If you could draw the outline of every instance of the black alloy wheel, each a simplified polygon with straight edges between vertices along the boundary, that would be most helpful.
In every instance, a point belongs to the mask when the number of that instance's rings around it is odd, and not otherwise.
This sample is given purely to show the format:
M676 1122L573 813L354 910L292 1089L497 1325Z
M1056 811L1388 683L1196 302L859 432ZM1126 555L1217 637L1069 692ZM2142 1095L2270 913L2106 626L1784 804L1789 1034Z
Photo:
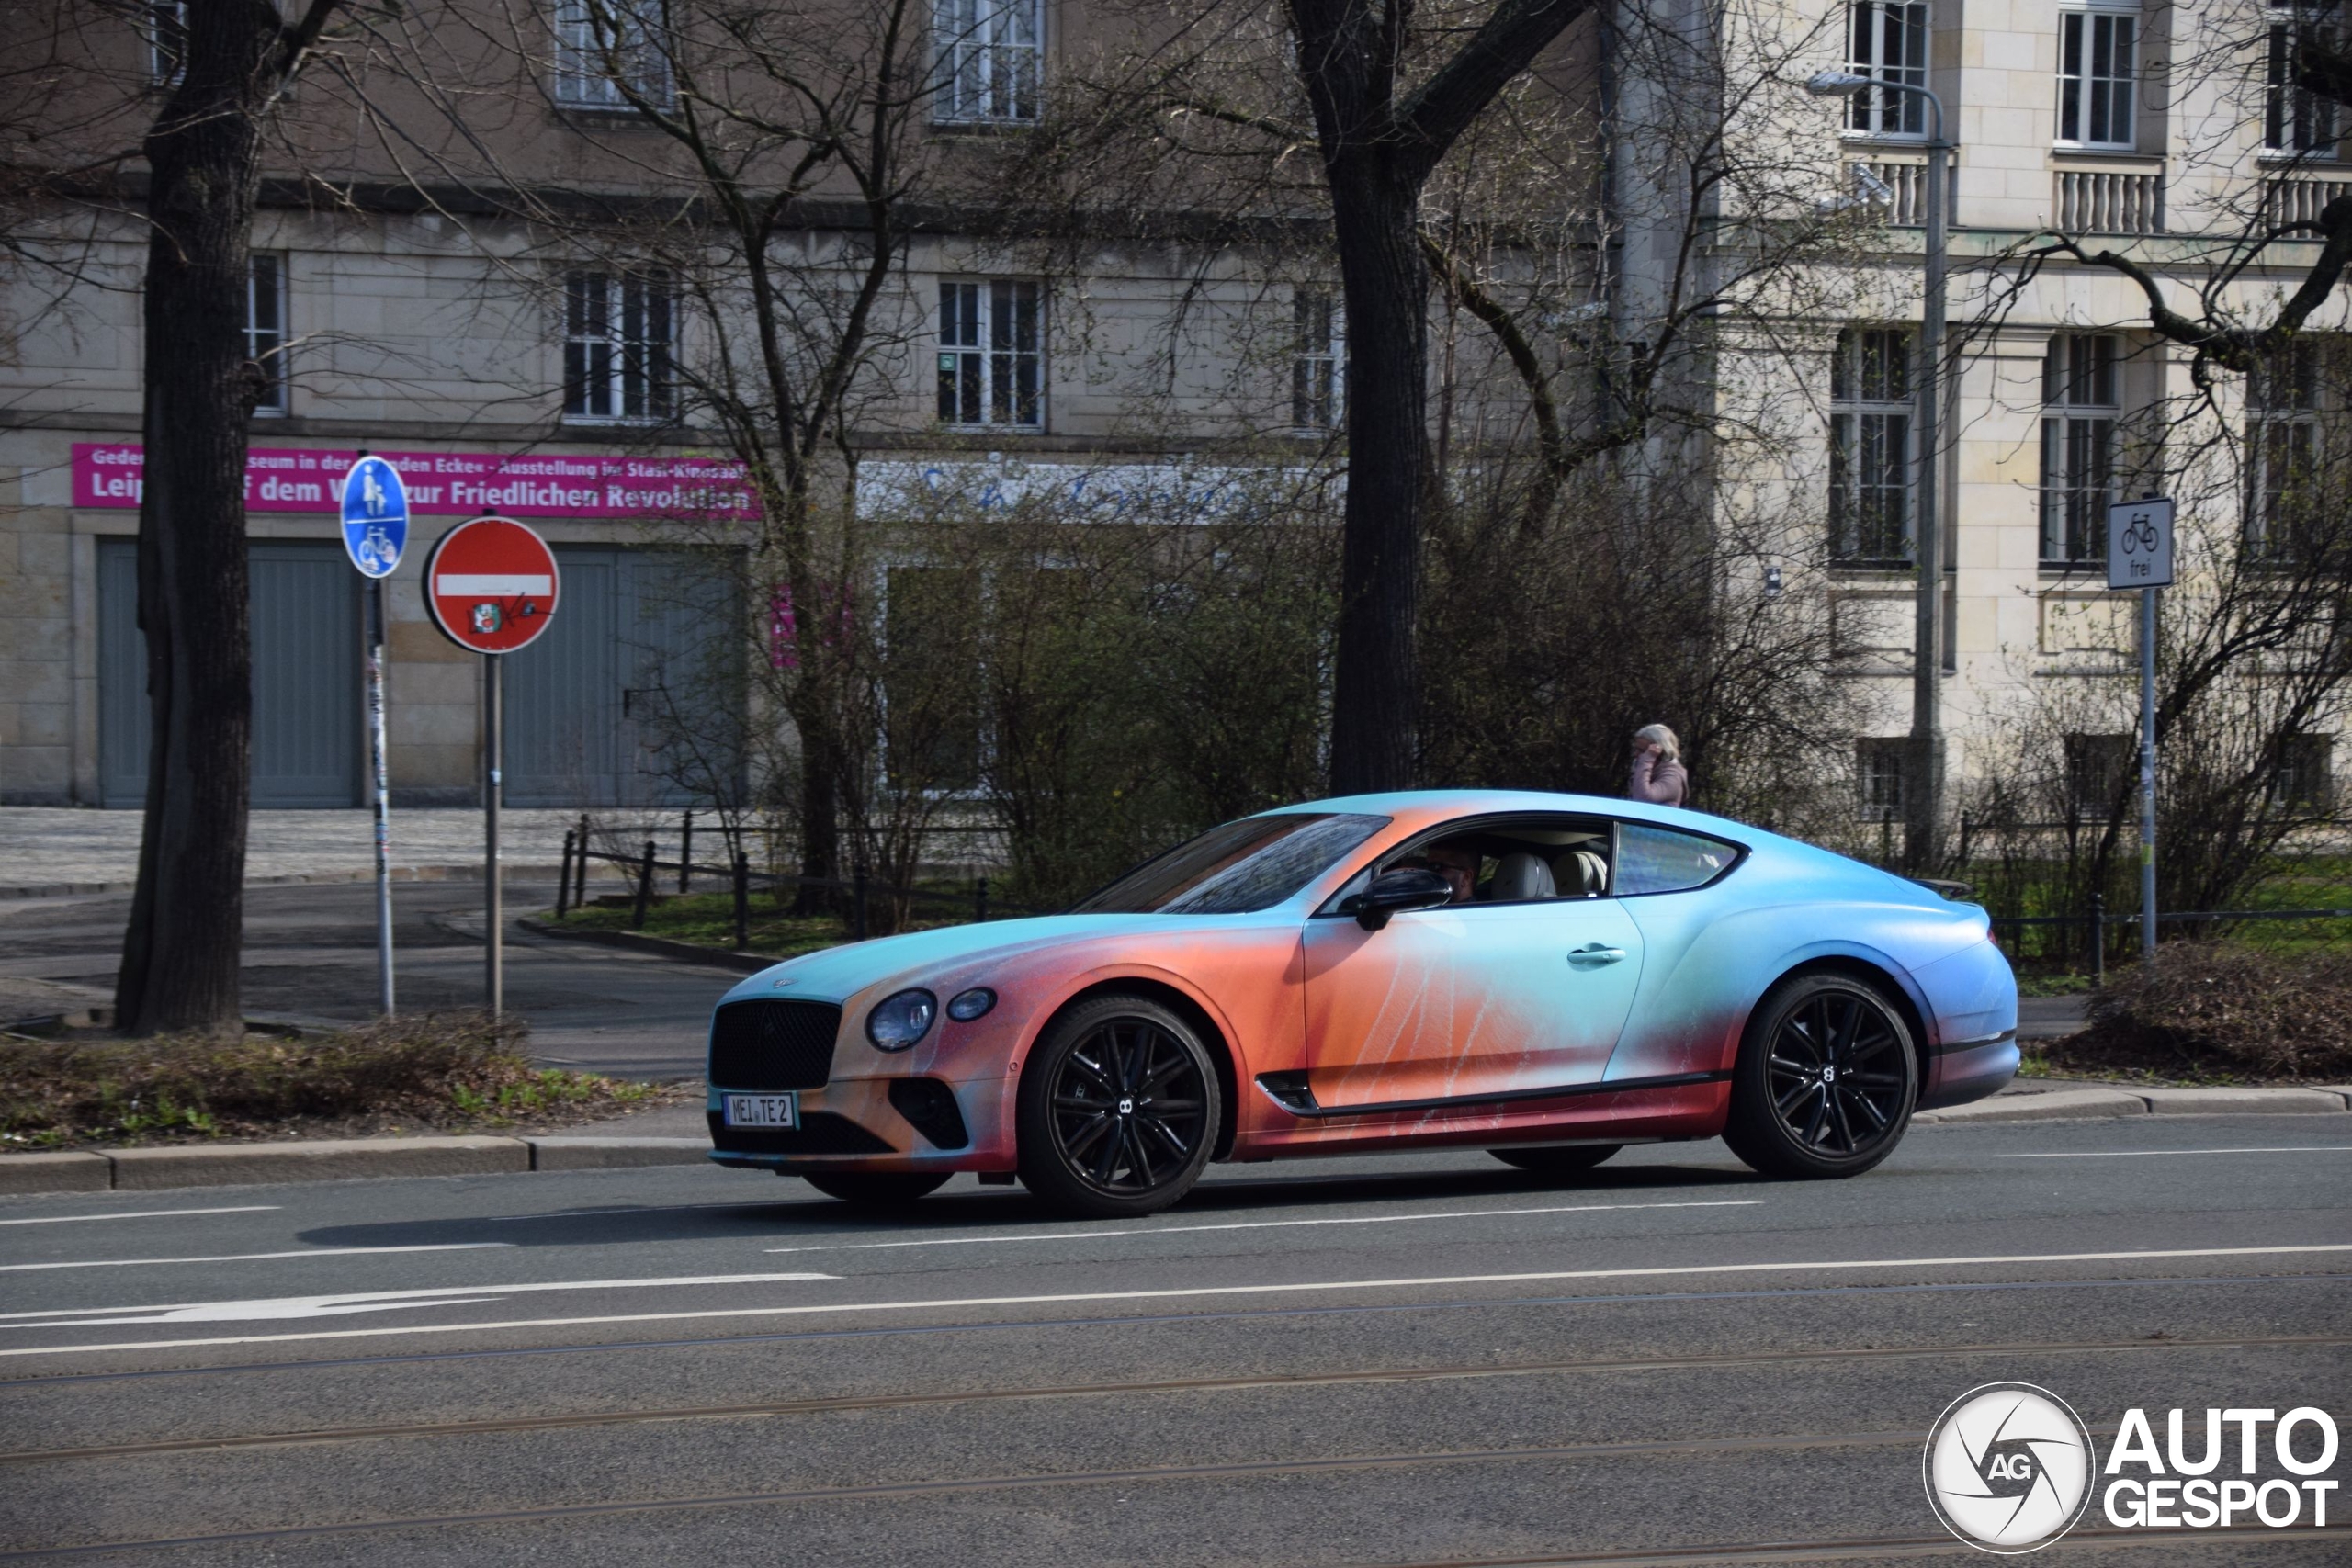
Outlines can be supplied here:
M1194 1185L1216 1145L1222 1111L1215 1066L1193 1027L1166 1006L1142 996L1111 994L1084 1001L1051 1024L1023 1072L1017 1125L1019 1169L1023 1182L1035 1195L1069 1212L1094 1217L1122 1217L1153 1213L1174 1204Z
M1561 1176L1576 1174L1597 1167L1621 1151L1623 1145L1587 1145L1492 1148L1487 1152L1503 1163L1532 1173Z
M947 1173L838 1170L834 1171L779 1171L780 1175L799 1175L820 1191L839 1200L866 1207L895 1207L910 1204L936 1190L950 1179Z
M1918 1089L1916 1044L1901 1012L1875 984L1848 974L1815 974L1784 984L1769 994L1752 1015L1734 1073L1732 1105L1724 1137L1741 1159L1764 1175L1790 1178L1839 1178L1868 1171L1892 1152L1906 1127Z

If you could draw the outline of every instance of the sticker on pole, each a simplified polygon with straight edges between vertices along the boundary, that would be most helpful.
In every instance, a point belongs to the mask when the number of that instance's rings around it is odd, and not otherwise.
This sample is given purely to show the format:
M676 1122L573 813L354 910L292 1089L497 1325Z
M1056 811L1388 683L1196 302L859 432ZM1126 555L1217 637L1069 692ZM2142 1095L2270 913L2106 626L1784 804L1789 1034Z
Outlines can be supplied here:
M405 487L397 469L384 459L373 456L360 457L347 472L341 489L341 520L346 551L356 567L368 578L380 579L390 575L404 551L410 524Z
M483 654L509 654L529 644L546 629L556 608L560 587L557 565L549 547L532 529L507 518L490 516L469 520L445 535L434 547L425 565L426 604L438 628L459 647Z
M2174 536L2175 502L2168 499L2151 498L2112 504L2109 510L2108 549L2108 586L2112 589L2143 589L2172 585L2174 575Z

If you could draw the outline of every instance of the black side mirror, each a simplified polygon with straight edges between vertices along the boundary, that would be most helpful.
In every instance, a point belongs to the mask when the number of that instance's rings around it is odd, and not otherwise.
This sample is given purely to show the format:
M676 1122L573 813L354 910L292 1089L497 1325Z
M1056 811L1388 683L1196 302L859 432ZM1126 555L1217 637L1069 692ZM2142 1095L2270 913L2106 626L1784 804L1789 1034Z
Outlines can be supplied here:
M1396 868L1378 874L1354 900L1354 915L1359 924L1369 931L1383 929L1396 912L1442 906L1453 900L1453 887L1442 875L1423 868Z

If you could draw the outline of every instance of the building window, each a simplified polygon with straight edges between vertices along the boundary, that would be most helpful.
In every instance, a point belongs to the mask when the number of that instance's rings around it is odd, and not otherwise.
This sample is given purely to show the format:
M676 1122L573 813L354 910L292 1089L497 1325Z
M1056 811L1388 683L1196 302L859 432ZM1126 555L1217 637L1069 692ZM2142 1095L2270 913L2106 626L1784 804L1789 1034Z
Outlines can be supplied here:
M1849 71L1880 81L1924 88L1927 85L1929 43L1928 6L1887 0L1852 0L1848 7ZM1849 130L1876 136L1921 137L1925 134L1925 102L1918 94L1875 88L1856 92L1849 100Z
M257 414L284 415L288 410L288 384L287 271L284 257L270 254L254 254L250 259L244 332L245 353L262 370L264 389L254 409Z
M154 85L167 88L176 85L184 69L187 42L187 0L152 0L144 6L141 28L146 44L150 79Z
M2073 819L2105 820L2136 771L2136 739L2130 734L2066 734L2063 738L2067 811Z
M2322 153L2332 157L2339 134L2335 105L2294 85L2302 62L2296 33L2318 29L2333 17L2334 5L2303 5L2295 0L2270 0L2273 18L2268 29L2263 135L2264 149L2278 153Z
M1040 429L1043 423L1042 326L1041 287L1036 281L941 281L940 330L937 366L937 414L943 423Z
M666 273L624 274L582 271L566 277L565 361L565 417L580 422L654 423L671 418L674 412L675 306Z
M974 124L1034 120L1038 117L1043 62L1042 0L936 0L933 12L934 64L932 118L936 124Z
M2333 802L2332 772L2333 737L2296 732L2280 738L2280 760L2271 777L2267 795L2273 811L2300 816L2324 816L2331 810Z
M2084 146L2128 150L2136 144L2135 99L2137 16L2132 12L2068 11L2061 13L2058 93L2058 141Z
M560 0L555 12L555 101L573 108L625 109L639 99L665 107L673 101L673 76L662 39L662 0Z
M1905 761L1910 743L1906 738L1874 738L1857 740L1857 773L1860 815L1866 821L1893 821L1902 819L1905 809Z
M2041 558L2044 565L2069 566L2104 561L2108 508L2115 499L2114 468L2118 423L2118 338L2111 333L2064 333L2052 337L2044 367L2044 414L2041 428Z
M1343 320L1337 299L1329 293L1300 289L1294 294L1295 338L1292 375L1292 425L1300 432L1325 432L1340 428L1344 411L1344 365Z
M2318 496L2314 481L2323 455L2319 423L2321 344L2309 337L2290 341L2267 356L2247 378L2247 547L2256 554L2283 559L2291 556L2294 539L2307 528L2306 510Z
M1911 334L1905 330L1850 328L1840 333L1832 369L1830 519L1833 558L1845 562L1896 562L1909 559L1913 406L1910 373Z

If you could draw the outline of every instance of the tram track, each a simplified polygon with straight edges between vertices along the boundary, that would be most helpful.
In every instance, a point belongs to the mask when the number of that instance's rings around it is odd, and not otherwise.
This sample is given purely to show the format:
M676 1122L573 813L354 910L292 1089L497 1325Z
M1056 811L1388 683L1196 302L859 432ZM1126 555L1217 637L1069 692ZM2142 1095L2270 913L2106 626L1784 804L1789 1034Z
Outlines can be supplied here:
M2142 1353L2170 1350L2324 1348L2352 1345L2352 1336L2324 1335L2000 1343L1770 1351L1701 1356L1617 1358L1353 1370L1329 1372L1098 1382L895 1394L847 1395L630 1411L582 1412L458 1421L384 1424L55 1449L0 1451L0 1465L384 1440L941 1406L1018 1403L1057 1399L1444 1382L1521 1377L1600 1375L1760 1367L2042 1355Z

